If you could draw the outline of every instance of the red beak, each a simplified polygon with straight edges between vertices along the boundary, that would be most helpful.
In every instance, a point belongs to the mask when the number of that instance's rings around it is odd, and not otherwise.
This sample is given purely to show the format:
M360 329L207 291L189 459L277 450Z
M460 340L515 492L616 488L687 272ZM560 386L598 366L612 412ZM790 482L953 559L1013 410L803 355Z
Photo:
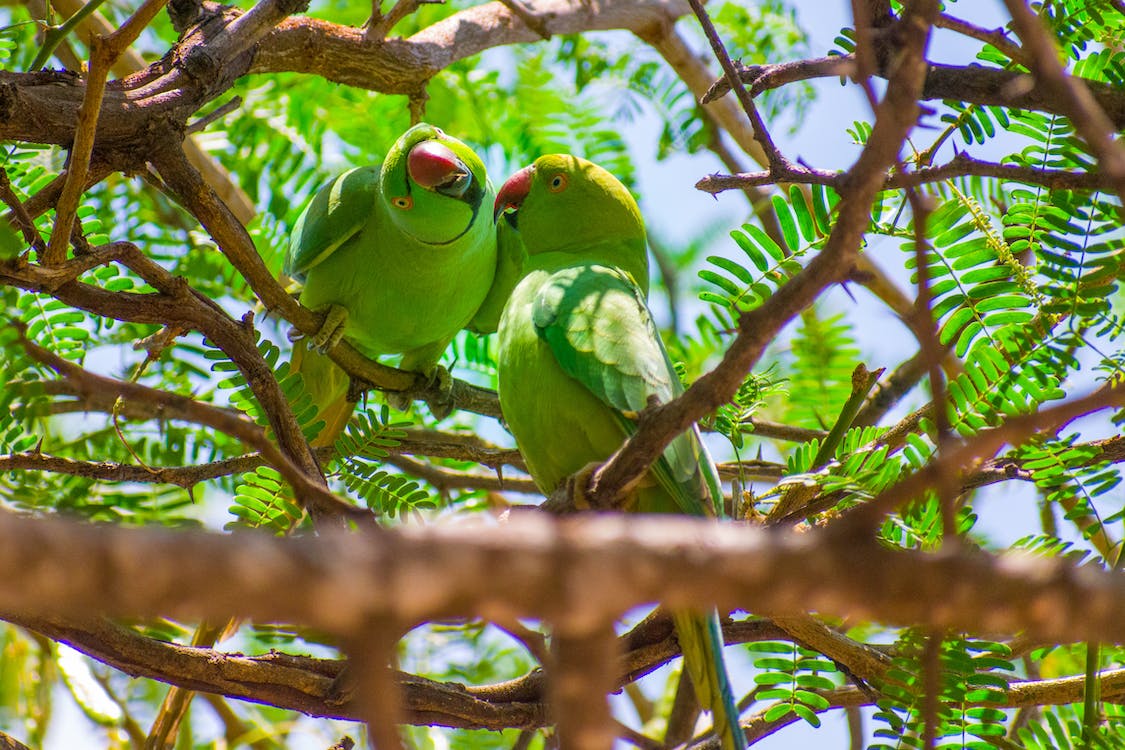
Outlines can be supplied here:
M494 206L494 220L509 209L518 209L527 196L530 190L534 166L528 166L514 173L502 186L497 194Z
M424 188L433 190L440 187L451 186L469 175L469 171L462 161L450 149L436 141L431 140L423 142L412 148L407 157L407 169L412 181Z

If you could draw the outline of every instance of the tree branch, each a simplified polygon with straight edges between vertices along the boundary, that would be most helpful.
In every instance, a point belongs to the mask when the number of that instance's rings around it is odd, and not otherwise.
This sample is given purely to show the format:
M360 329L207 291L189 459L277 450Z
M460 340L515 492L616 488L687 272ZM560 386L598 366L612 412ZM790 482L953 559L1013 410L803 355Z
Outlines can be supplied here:
M992 46L1012 60L1026 66L1028 65L1028 56L1025 51L1011 40L1003 28L986 29L945 13L941 13L935 20L935 27L947 29Z
M909 475L870 501L848 511L846 520L833 525L831 533L850 534L863 533L874 526L883 516L904 503L921 495L927 490L937 486L948 477L957 475L975 463L993 455L1005 444L1019 445L1034 434L1055 429L1073 419L1107 407L1125 404L1125 385L1099 389L1091 394L1031 413L1009 417L1003 424L995 428L982 431L958 444L952 444L939 458L932 460L923 468Z
M1058 114L1067 114L1057 98L1039 82L1030 80L1026 73L976 65L963 66L929 63L919 98L925 101L950 99L980 105L991 105L1014 109L1023 109ZM854 55L841 55L760 66L739 66L739 76L744 83L751 85L751 95L755 96L766 90L790 83L824 77L849 77L855 70ZM1097 103L1117 128L1125 128L1125 93L1121 89L1102 82L1083 80ZM713 83L704 100L709 101L722 97L731 90L724 77ZM889 70L878 68L873 73L884 78L889 77Z
M403 624L447 617L485 616L496 606L564 628L572 617L581 623L616 620L625 609L658 599L672 609L716 605L793 615L813 609L827 615L861 617L891 624L916 624L991 632L1024 632L1052 640L1125 640L1125 578L1056 559L997 557L968 549L934 553L889 550L868 537L833 533L838 524L810 534L770 533L755 528L683 518L612 516L556 520L526 513L499 526L402 527L346 533L329 529L316 537L277 539L265 534L222 535L151 528L91 527L71 522L0 516L0 572L10 584L0 589L0 610L85 616L92 613L220 619L234 615L299 623L343 637L365 627L374 613ZM582 597L558 597L558 586L581 587ZM58 565L67 565L68 576L54 575Z
M960 152L946 164L904 172L900 171L889 173L885 178L883 189L906 188L968 176L990 177L1005 181L1039 185L1053 189L1110 189L1113 184L1110 176L1102 172L1080 172L1068 170L1040 168L1024 165L991 162L974 158L966 152ZM709 175L696 182L696 188L715 195L728 190L782 183L813 184L826 185L838 190L847 180L847 173L792 165L787 169L772 172L764 171L728 175L716 174Z
M55 616L36 617L24 614L7 613L2 618L69 645L125 674L152 679L189 689L300 711L305 715L357 720L355 707L338 701L332 685L345 669L346 661L272 652L255 657L158 641L105 619L86 617L66 619ZM538 669L511 680L482 686L465 686L402 673L398 676L409 723L497 730L510 727L538 727L548 725L544 673ZM647 619L617 641L623 653L618 685L631 683L682 655L669 618L660 614ZM787 637L785 632L763 619L725 623L723 630L727 645Z
M313 481L269 440L261 428L246 418L192 399L134 383L116 380L92 373L68 361L27 339L22 327L18 327L20 343L31 358L49 368L71 383L80 393L113 393L120 399L148 401L169 412L179 414L189 421L210 427L237 438L258 451L294 488L298 495L313 507L337 516L370 520L369 514L335 496L323 485Z

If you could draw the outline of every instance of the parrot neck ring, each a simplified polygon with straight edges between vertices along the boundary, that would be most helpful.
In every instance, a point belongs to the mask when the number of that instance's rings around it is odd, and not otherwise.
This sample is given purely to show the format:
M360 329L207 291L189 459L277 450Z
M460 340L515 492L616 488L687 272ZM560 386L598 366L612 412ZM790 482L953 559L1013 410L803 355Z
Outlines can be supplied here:
M464 163L451 149L436 141L428 140L413 147L407 157L407 170L411 180L421 187L454 198L462 198L473 182L471 170Z

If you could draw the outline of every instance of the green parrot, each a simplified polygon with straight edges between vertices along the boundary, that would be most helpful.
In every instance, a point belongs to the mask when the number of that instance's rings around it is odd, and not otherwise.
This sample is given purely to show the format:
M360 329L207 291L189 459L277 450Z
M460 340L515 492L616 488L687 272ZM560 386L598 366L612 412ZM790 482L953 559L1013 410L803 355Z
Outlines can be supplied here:
M588 161L570 155L548 155L513 175L499 190L494 210L498 220L518 231L524 251L523 275L502 312L498 334L499 399L508 425L540 490L549 495L569 476L609 457L636 428L637 414L651 404L668 402L683 390L646 305L648 273L645 230L639 208L627 190L612 174ZM717 472L696 428L674 439L626 503L629 510L647 513L666 512L715 517L722 512L722 494ZM746 747L722 654L722 639L717 612L706 614L678 612L672 614L688 672L702 705L713 712L715 726L724 750Z
M489 293L497 268L495 221L488 213L494 193L481 160L471 148L437 128L423 123L410 128L394 144L381 165L359 167L342 174L320 190L297 219L289 244L284 272L304 284L299 298L306 307L327 313L324 325L311 340L295 345L291 366L301 372L325 425L315 443L330 444L346 424L354 405L347 400L348 377L321 353L343 338L371 359L401 353L401 369L448 377L436 364L454 335L470 321ZM405 401L390 399L395 406L406 409Z

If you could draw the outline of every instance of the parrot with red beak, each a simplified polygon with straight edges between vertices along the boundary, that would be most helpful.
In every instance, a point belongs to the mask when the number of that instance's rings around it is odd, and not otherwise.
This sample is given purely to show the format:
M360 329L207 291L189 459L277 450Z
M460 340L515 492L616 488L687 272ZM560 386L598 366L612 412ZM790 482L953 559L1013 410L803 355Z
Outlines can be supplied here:
M592 467L610 457L637 428L638 414L649 406L667 403L684 390L647 307L648 269L646 235L639 208L628 190L609 172L586 160L568 155L547 155L511 176L499 190L494 209L499 224L517 233L524 251L522 274L500 316L498 335L499 398L506 422L540 490L549 496L573 475L576 505ZM623 508L635 512L719 516L723 510L723 497L717 471L695 427L676 437L627 498ZM687 671L702 706L713 712L714 730L724 750L740 750L746 746L723 657L723 643L717 611L705 612L676 611L671 613Z
M470 321L489 293L497 267L496 236L491 209L494 193L482 161L471 148L432 125L421 123L409 129L395 142L381 165L358 167L335 178L315 195L293 226L284 271L303 285L299 301L326 316L321 329L306 341L295 342L292 367L300 372L326 426L314 442L329 445L344 427L355 405L347 401L348 377L322 353L343 338L371 359L401 354L400 368L450 380L448 375L437 363L454 335ZM394 406L405 409L409 403L389 398Z

